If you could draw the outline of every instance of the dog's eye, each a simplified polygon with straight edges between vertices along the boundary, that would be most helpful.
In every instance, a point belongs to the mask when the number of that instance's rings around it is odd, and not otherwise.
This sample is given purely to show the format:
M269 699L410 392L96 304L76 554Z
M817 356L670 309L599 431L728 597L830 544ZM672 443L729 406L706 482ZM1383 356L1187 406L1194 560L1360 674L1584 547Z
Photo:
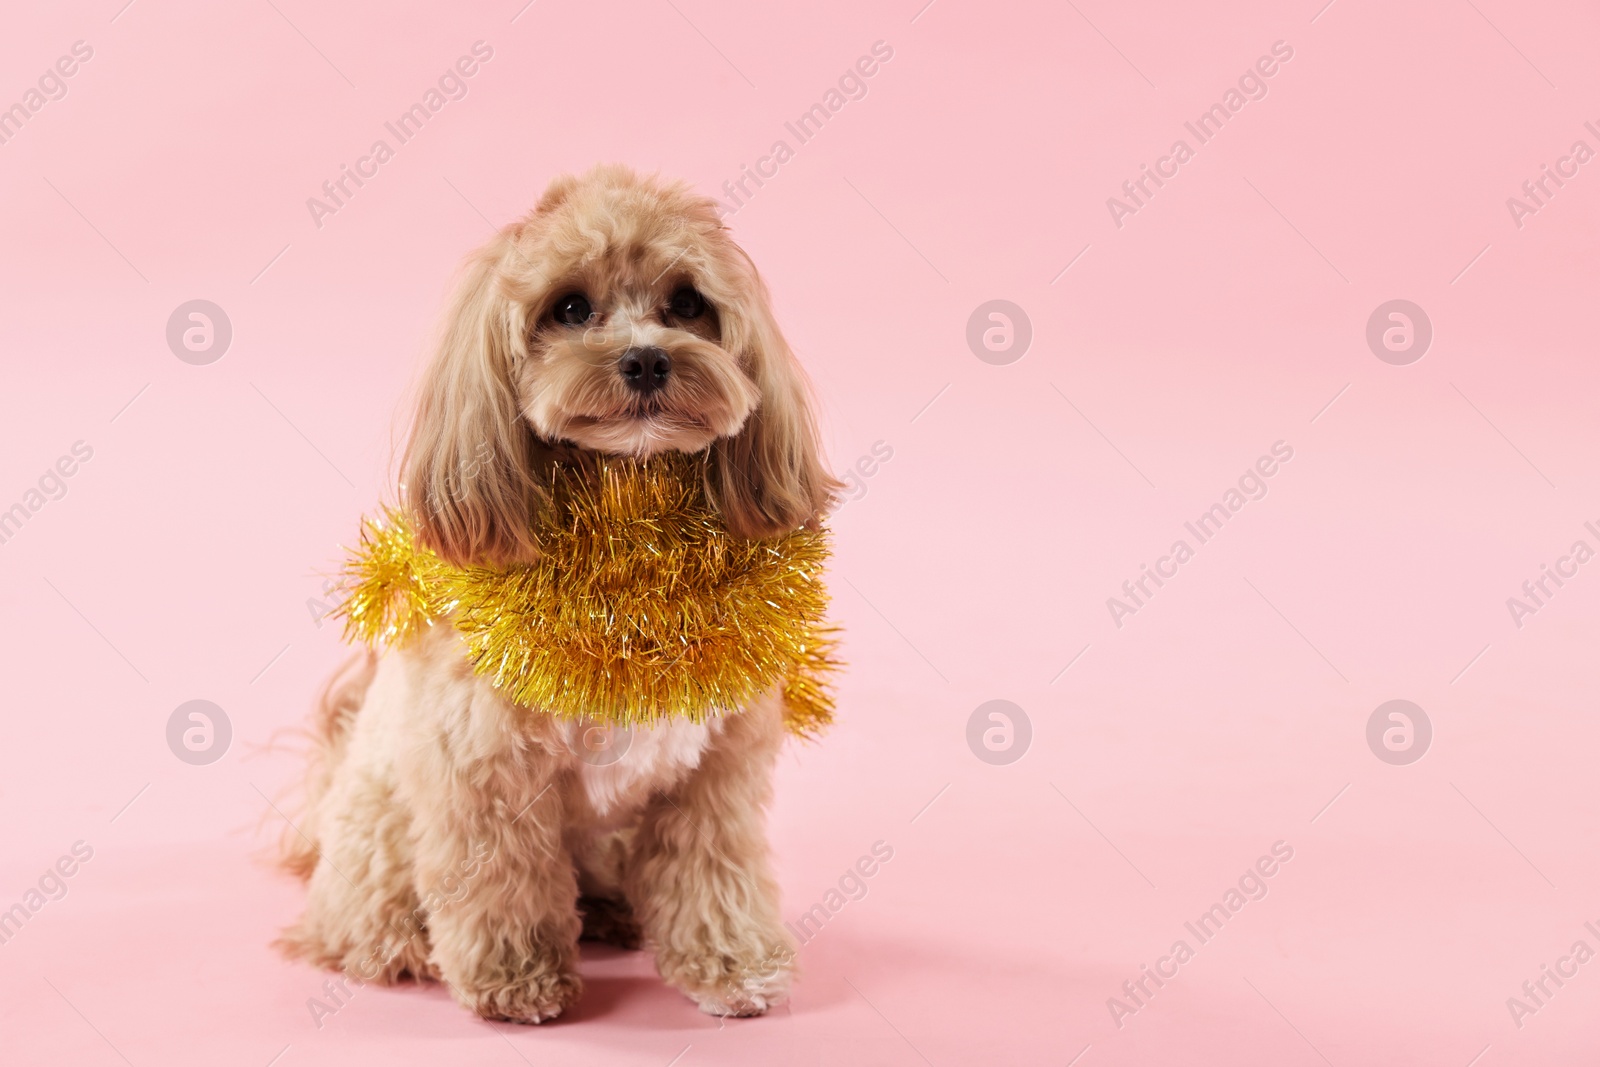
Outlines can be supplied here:
M677 290L672 296L669 305L669 310L672 315L681 319L691 320L699 317L705 311L705 300L694 288L686 286Z
M561 324L571 326L581 325L592 316L592 307L587 298L581 293L573 293L562 297L556 301L552 314L556 321Z

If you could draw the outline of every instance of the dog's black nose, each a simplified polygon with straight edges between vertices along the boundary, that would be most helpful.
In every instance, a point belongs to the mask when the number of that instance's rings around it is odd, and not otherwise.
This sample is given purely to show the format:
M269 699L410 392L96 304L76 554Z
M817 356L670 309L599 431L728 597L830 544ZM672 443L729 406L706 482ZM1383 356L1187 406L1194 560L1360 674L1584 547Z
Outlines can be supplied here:
M618 363L619 372L629 388L643 395L648 395L664 387L671 373L671 358L664 349L653 347L633 347L624 352Z

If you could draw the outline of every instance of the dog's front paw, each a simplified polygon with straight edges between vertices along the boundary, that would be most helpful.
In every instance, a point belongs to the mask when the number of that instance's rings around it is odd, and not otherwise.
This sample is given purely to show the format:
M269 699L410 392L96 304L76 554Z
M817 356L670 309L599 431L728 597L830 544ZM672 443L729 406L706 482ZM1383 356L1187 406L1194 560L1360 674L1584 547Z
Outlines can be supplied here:
M694 1000L703 1012L711 1015L745 1017L761 1015L787 998L794 968L794 951L787 947L771 947L745 953L700 955L657 952L657 966L664 979Z
M537 1024L553 1020L577 1000L582 990L582 980L577 974L554 971L547 971L500 982L468 985L452 984L451 989L458 1001L485 1019L530 1024Z

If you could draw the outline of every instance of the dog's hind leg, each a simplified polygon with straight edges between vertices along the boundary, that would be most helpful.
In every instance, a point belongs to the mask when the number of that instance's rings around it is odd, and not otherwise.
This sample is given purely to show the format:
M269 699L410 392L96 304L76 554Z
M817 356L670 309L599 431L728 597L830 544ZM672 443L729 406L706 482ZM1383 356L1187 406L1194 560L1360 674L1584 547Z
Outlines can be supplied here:
M355 721L376 673L378 657L368 650L362 650L347 660L325 685L318 701L312 727L309 732L310 748L302 785L304 808L298 819L285 826L280 841L278 860L282 867L303 880L309 880L317 862L318 819L324 807L323 801L345 756Z
M412 859L410 814L395 799L392 786L360 766L343 765L323 801L317 843L309 846L318 853L310 879L306 910L300 921L283 934L279 944L291 955L324 967L339 969L361 981L388 984L404 978L432 978L426 916L416 893Z
M388 755L386 716L408 699L403 672L391 667L375 668L370 660L342 686L336 681L325 698L319 734L323 739L308 781L309 807L303 818L290 824L300 864L308 875L308 898L304 915L277 943L289 955L344 972L361 981L388 983L407 977L432 977L425 917L415 887L411 811L397 795L394 769Z

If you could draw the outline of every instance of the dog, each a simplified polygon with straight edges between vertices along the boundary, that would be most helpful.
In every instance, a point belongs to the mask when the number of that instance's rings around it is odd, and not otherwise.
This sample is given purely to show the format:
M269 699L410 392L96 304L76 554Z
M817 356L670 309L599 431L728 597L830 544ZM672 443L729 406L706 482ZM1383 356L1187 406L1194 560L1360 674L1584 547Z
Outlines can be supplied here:
M707 721L669 720L633 731L625 755L607 749L607 729L515 705L472 669L452 626L435 626L401 647L361 655L327 685L316 718L305 817L285 840L282 863L309 885L305 913L279 942L287 954L365 981L440 980L463 1005L484 1018L535 1024L556 1018L580 997L579 936L652 949L659 974L711 1015L758 1016L788 995L796 947L780 918L764 825L773 768L784 736L781 688ZM714 201L678 184L610 165L554 181L529 213L471 256L421 385L398 494L422 544L452 565L506 566L537 557L530 519L549 503L544 472L585 457L705 453L705 494L732 534L769 539L822 519L841 487L824 466L808 383L775 322L766 285L720 221Z

